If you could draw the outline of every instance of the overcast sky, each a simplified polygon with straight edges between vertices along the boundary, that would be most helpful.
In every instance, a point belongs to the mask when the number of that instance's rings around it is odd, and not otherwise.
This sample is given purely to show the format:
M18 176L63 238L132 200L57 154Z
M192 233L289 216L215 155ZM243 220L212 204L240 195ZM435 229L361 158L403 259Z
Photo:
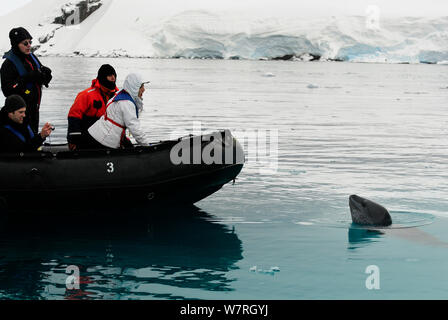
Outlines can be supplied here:
M0 15L4 15L17 8L24 5L25 4L31 0L0 0Z
M304 16L305 15L319 16L358 15L366 15L366 11L369 6L375 6L379 8L381 15L386 16L448 16L448 0L427 0L423 1L405 0L301 0L190 0L186 1L182 0L154 0L150 1L142 0L142 4L165 8L170 12L174 8L179 11L184 10L197 9L214 10L258 12L265 15ZM0 15L3 15L25 4L31 0L0 0ZM46 1L44 0L32 0L34 1ZM113 0L116 1L127 1L125 0Z

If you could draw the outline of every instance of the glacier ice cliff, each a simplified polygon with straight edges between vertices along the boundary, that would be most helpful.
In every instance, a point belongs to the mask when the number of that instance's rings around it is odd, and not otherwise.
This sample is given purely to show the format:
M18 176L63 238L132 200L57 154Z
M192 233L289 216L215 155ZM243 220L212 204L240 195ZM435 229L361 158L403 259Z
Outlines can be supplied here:
M321 60L336 60L356 62L417 63L438 63L445 64L448 60L448 17L432 18L407 17L381 20L379 28L369 28L366 17L351 16L309 18L275 17L271 18L237 14L231 12L185 11L174 14L155 14L150 5L144 6L142 0L86 0L82 1L52 0L33 0L29 5L3 18L0 22L1 30L7 30L18 25L26 26L37 40L34 52L42 56L54 56L131 57L207 59L275 59L308 61ZM76 8L83 12L78 25L63 25ZM10 45L6 34L0 40L1 49L6 51ZM84 7L89 2L89 11Z

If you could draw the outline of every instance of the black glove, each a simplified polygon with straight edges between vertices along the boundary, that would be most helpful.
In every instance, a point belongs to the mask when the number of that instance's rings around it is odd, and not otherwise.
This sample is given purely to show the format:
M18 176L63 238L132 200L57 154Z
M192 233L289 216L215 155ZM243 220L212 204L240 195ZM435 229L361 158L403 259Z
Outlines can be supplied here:
M48 88L48 85L52 79L52 73L51 69L45 66L42 66L41 70L43 78L43 85Z
M102 108L103 105L101 101L99 100L95 100L93 103L93 107L98 110Z

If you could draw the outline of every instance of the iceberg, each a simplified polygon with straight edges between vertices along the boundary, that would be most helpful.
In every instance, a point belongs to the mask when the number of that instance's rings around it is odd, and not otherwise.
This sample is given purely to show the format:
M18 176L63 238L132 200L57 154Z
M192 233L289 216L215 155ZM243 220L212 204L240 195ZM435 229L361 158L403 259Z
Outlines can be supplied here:
M388 63L423 63L446 64L448 60L448 17L428 18L405 17L382 19L379 28L370 28L364 16L312 17L307 18L287 16L283 17L275 16L271 17L239 12L202 10L171 11L158 9L151 3L139 0L34 0L27 5L1 18L0 25L3 31L21 25L28 29L37 41L33 42L35 53L40 56L71 56L155 58L224 59L323 61L375 62ZM9 50L9 39L4 34L0 41L0 48L4 51ZM68 21L75 22L79 15L78 23L63 24ZM80 9L78 16L73 14Z

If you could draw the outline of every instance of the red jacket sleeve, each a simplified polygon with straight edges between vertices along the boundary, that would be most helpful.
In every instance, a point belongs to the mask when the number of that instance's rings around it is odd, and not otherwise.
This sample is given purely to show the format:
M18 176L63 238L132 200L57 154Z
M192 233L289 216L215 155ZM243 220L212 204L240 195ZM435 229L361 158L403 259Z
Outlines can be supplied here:
M89 99L90 101L88 94L87 95L85 91L78 94L69 112L68 117L79 118L77 119L82 119L86 112L89 107Z

